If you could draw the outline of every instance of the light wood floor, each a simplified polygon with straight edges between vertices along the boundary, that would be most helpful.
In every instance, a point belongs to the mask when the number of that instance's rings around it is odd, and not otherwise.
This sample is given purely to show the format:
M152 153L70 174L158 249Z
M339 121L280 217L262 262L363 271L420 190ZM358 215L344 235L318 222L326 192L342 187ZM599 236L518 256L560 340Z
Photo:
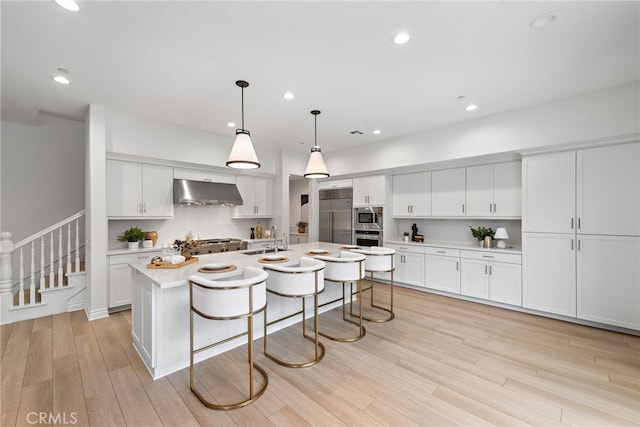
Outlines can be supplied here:
M154 382L131 346L129 311L88 323L82 311L2 326L1 333L2 426L30 425L35 413L52 413L60 424L75 422L79 425L180 426L195 425L220 426L329 426L524 425L640 425L640 337L601 330L396 287L396 320L383 324L366 323L367 336L357 343L338 343L323 339L327 351L324 360L314 367L299 369L283 368L262 355L262 340L256 343L256 359L269 371L268 391L252 405L228 412L207 409L188 389L188 368ZM231 399L239 392L215 383L246 371L246 348L239 348L198 365L199 379L210 391ZM269 350L292 357L290 349L298 345L299 325L270 336ZM330 328L331 321L323 320L320 327Z

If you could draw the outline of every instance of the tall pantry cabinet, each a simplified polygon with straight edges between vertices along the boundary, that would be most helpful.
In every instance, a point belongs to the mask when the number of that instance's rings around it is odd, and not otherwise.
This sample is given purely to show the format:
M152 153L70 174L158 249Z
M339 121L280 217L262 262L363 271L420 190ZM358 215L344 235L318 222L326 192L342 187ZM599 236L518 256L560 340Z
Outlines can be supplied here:
M523 158L523 215L522 220L523 242L523 307L631 329L640 329L640 143L631 143L533 156Z

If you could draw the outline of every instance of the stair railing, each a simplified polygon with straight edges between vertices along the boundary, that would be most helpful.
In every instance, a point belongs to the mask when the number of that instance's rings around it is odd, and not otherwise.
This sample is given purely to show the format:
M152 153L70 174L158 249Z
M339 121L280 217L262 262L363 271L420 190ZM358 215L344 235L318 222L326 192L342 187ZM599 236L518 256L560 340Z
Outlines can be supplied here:
M11 240L11 233L7 232L0 233L0 294L13 293L16 283L18 288L18 303L13 305L19 307L27 305L25 301L25 282L28 282L29 296L28 305L36 304L36 291L41 292L46 290L64 287L64 273L80 271L80 252L81 248L80 235L80 222L85 214L85 209L75 214L15 244ZM13 264L17 258L19 274L17 278L13 277ZM29 272L25 275L25 256L29 265ZM66 253L63 246L64 239L62 234L66 234ZM72 235L74 243L72 247ZM57 245L57 257L55 250Z

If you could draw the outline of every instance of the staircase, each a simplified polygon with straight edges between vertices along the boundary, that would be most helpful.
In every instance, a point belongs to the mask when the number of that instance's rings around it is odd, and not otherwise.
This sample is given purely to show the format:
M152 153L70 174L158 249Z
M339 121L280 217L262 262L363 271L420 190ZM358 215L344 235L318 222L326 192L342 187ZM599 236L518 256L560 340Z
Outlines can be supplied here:
M11 241L11 234L7 232L0 233L0 324L12 323L18 321L51 315L84 308L84 304L87 284L83 258L84 241L81 237L81 224L84 220L85 211L83 210L50 227L35 234L14 245Z

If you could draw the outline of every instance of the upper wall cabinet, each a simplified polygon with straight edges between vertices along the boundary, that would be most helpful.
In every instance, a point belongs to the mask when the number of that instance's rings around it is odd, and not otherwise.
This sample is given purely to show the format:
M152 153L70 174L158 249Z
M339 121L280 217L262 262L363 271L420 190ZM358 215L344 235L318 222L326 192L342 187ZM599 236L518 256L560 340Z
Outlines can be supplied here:
M382 175L380 176L373 176L353 179L353 206L384 206L386 199L386 177Z
M476 166L466 168L466 215L477 217L521 217L521 179L522 175L521 162L510 162L491 165Z
M107 217L116 219L135 218L160 219L173 217L173 168L163 166L116 160L106 160L106 187Z
M544 232L640 236L640 143L633 143L529 157L523 160L523 184L524 188L523 205L524 212L522 227L523 232Z
M393 217L423 217L431 215L431 172L423 172L419 173L393 176L393 183L392 187L393 213Z
M459 168L455 169L443 170L432 172L432 187L431 191L432 197L432 215L447 217L465 216L466 212L465 201L465 168Z
M273 216L273 179L238 175L236 178L236 184L243 200L243 205L235 207L233 218L269 218Z
M326 189L349 188L353 186L353 180L351 179L345 179L343 180L336 180L319 182L318 184L318 188L319 190Z

